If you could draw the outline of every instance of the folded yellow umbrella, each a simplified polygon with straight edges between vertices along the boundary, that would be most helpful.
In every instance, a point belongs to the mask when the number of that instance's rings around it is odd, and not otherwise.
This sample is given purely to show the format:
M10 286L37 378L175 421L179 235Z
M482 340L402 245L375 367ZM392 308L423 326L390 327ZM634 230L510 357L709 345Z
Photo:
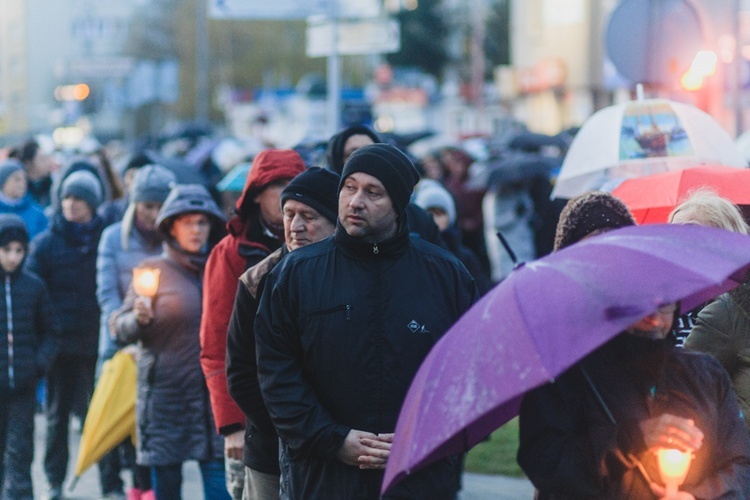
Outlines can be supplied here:
M83 428L79 448L75 477L70 489L74 488L79 477L90 467L129 436L133 437L135 433L136 366L132 355L119 350L112 358L103 364L101 373L91 400Z

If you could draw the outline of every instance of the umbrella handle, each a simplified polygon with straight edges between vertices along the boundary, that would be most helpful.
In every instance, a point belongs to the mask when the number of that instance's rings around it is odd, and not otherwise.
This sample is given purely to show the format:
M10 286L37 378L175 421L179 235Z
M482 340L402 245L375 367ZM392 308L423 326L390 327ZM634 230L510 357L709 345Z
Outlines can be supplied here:
M69 492L73 492L73 491L76 486L79 479L79 476L74 476L73 481L72 479L71 483L68 488Z
M515 267L518 265L518 260L516 255L505 238L499 230L496 235L505 249L509 255Z
M617 423L613 415L592 380L582 364L579 364L580 371L583 375L596 398L609 420L615 426Z

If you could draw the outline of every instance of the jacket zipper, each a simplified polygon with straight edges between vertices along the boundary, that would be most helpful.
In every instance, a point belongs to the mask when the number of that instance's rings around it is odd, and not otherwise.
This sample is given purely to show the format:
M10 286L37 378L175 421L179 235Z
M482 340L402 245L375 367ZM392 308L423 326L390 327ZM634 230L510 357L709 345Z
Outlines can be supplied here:
M379 253L379 249L378 248L377 243L373 243L373 252L374 254L378 254Z
M310 317L322 315L331 313L339 311L346 311L346 320L351 320L351 310L352 306L349 304L341 305L330 308L323 310L310 313Z
M7 324L8 362L8 369L9 385L12 390L15 384L14 377L14 344L13 327L12 306L10 280L10 276L6 274L5 285L5 292L7 315Z

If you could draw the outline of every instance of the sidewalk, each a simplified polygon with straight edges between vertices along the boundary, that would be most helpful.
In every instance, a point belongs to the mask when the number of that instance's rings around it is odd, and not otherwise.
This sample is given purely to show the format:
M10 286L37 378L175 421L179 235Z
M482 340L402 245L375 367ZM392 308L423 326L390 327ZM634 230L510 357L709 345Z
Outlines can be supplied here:
M533 498L533 488L528 480L498 476L465 473L463 481L464 488L460 495L460 500L520 500ZM72 479L78 452L79 432L71 429L70 434L71 451L69 463L69 472L65 488L66 498L76 500L89 500L101 498L98 479L98 470L95 466L86 471L80 478L74 491L70 492L68 488ZM35 498L42 498L47 489L42 465L44 453L45 421L43 416L37 415L35 419L35 457L32 470L34 485ZM203 500L202 487L199 470L197 464L193 462L187 462L183 468L183 486L182 491L184 500ZM128 487L130 479L127 473L123 475Z

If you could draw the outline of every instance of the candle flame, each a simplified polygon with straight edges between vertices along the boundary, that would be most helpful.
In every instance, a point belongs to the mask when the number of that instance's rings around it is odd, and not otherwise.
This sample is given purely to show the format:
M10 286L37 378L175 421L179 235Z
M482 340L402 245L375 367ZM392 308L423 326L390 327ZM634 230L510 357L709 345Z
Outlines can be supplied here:
M151 298L155 297L159 285L160 269L137 267L133 269L133 283L134 291L139 295Z
M666 485L680 486L684 481L688 472L692 458L692 452L688 451L684 452L676 449L666 448L659 448L657 451L657 456L661 478Z

